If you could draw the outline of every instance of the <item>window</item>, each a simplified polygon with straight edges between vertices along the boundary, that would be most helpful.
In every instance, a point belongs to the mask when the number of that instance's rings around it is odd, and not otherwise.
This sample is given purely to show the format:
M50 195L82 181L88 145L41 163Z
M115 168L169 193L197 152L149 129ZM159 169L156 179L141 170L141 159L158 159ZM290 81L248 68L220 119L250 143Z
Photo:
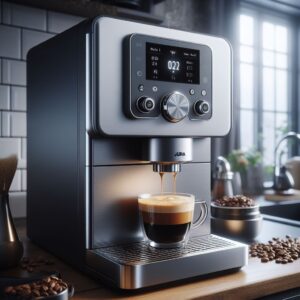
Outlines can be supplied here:
M262 152L263 162L267 177L271 175L274 162L274 151L276 143L281 136L288 131L291 124L291 113L289 100L290 98L289 92L291 67L289 60L290 53L289 38L290 30L288 24L279 19L273 19L264 15L249 13L244 13L240 15L240 31L239 35L240 53L239 57L240 93L240 136L241 148L245 150L255 148Z

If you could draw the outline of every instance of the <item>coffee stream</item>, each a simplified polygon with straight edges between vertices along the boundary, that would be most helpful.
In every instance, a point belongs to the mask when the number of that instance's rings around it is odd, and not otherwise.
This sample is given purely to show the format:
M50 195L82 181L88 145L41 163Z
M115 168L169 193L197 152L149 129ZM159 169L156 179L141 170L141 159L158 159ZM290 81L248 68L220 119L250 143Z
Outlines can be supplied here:
M176 193L176 184L177 174L179 173L175 172L172 172L173 178L173 191L172 191L175 195ZM164 178L165 172L161 172L159 173L161 180L161 195L164 191Z

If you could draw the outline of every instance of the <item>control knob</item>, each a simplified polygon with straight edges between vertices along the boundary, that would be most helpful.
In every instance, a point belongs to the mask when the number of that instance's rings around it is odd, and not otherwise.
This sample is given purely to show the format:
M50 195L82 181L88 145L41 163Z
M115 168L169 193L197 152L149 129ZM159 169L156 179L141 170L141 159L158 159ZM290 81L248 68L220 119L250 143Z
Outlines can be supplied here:
M178 92L176 92L164 97L162 100L162 113L164 117L167 121L175 123L180 121L186 117L189 111L189 101L186 96Z
M149 97L145 96L143 96L137 99L136 105L139 111L144 112L142 113L147 113L153 110L155 106L155 103L153 99Z
M197 115L202 115L206 114L210 111L210 107L209 103L205 101L200 100L198 101L194 104L194 110Z

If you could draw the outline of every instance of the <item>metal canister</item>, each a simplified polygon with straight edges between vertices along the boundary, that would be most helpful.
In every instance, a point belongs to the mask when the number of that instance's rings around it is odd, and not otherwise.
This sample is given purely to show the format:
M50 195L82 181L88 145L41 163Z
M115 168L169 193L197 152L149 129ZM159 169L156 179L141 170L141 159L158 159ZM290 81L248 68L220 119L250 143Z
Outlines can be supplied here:
M262 217L260 213L259 206L257 205L249 207L223 207L212 203L211 206L211 222L212 232L216 234L232 238L237 240L244 241L253 241L257 237L260 232L262 224Z

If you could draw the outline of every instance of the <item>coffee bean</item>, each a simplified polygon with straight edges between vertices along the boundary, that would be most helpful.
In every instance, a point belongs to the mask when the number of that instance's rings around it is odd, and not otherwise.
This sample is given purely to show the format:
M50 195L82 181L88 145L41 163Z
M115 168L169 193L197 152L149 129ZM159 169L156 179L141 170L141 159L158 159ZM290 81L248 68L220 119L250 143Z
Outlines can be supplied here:
M5 288L5 293L9 294L10 293L12 292L13 288L14 287L10 286Z
M49 287L48 289L48 286L44 285L42 287L43 291L46 291L44 292L48 291Z
M237 195L232 197L225 196L219 199L214 200L214 204L218 206L227 207L251 207L256 205L254 200L245 196L241 195Z
M32 292L33 296L38 297L40 297L40 293L39 290L34 289Z
M51 265L55 264L53 260L47 259L41 256L36 257L38 258L30 258L26 257L22 258L21 262L20 263L20 267L25 270L26 270L31 273L32 272L36 271L36 269L40 270L40 268L46 265Z
M4 289L4 293L8 296L16 296L16 299L31 299L39 297L44 297L52 295L56 295L60 293L68 288L68 284L63 281L59 278L55 276L50 276L52 277L47 277L42 280L28 284L24 284L16 286L9 286Z
M286 238L281 238L274 237L269 241L265 244L266 243L256 243L252 244L249 248L249 253L252 257L256 257L260 258L261 262L265 263L271 261L275 259L275 263L283 263L281 264L291 263L296 260L300 257L300 242L298 238L293 238L287 235Z

